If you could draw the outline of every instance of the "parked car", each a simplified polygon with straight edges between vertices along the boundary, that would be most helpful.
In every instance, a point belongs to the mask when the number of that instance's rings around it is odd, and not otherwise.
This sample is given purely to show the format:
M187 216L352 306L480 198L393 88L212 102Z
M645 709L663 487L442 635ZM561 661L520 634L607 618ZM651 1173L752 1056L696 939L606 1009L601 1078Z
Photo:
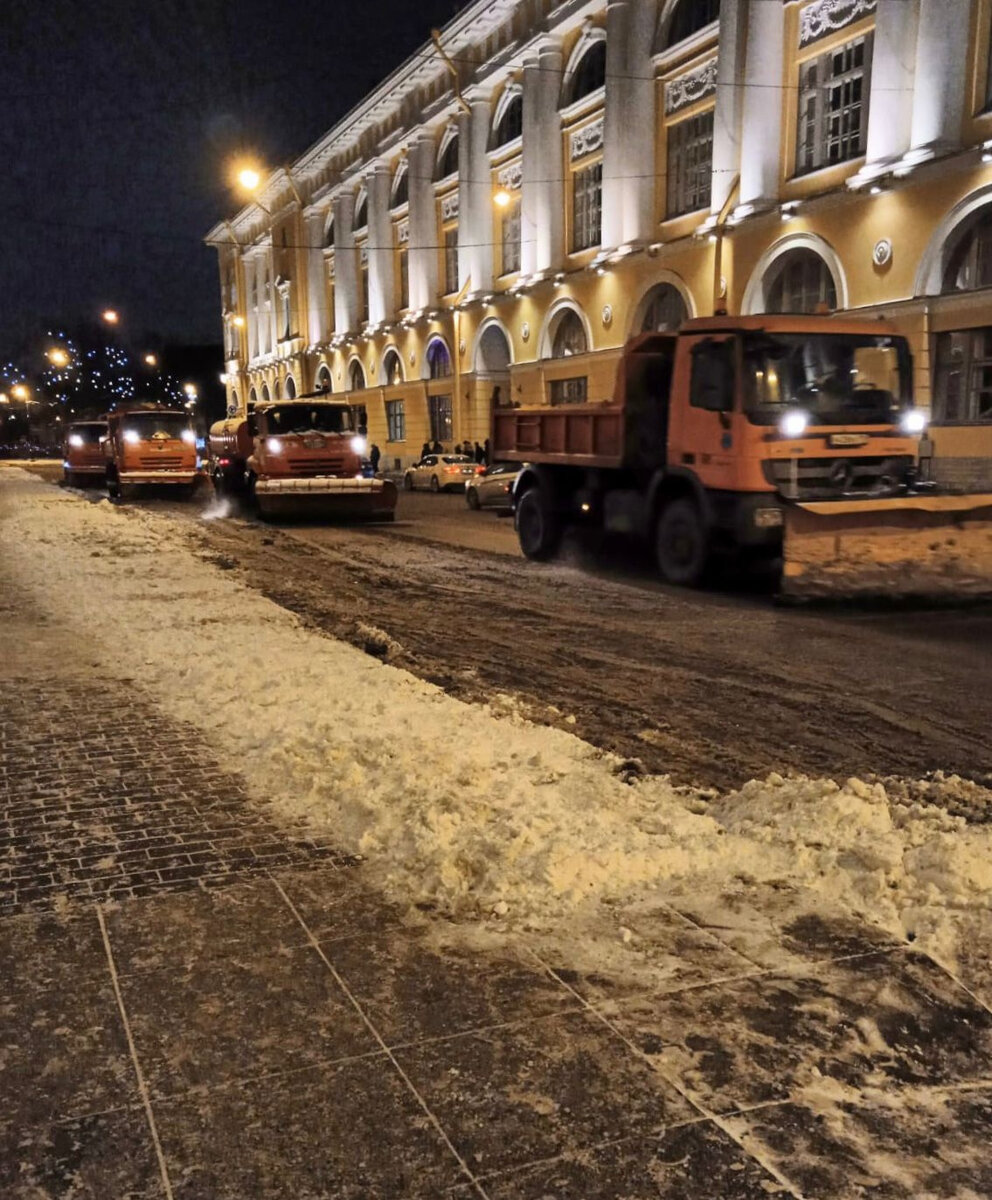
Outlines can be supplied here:
M466 482L466 501L470 509L487 509L495 511L502 515L512 515L512 491L514 482L523 465L518 462L499 462L483 468L477 475Z
M483 468L475 463L473 459L463 454L428 454L408 469L404 476L404 488L409 491L419 488L427 488L433 492L456 489L460 490L465 486L466 480L475 476Z

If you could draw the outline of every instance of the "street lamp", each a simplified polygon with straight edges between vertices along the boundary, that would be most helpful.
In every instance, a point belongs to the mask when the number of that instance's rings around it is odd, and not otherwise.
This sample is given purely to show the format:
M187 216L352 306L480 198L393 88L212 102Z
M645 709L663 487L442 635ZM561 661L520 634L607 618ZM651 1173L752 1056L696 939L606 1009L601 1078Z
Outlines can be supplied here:
M11 389L11 395L27 403L29 399L29 389L23 384L16 384Z
M500 208L505 208L509 206L512 200L510 192L505 188L500 187L493 195L493 201L496 206Z
M101 315L103 321L109 325L117 325L119 322L119 314L116 310L109 308L103 311Z
M70 361L70 357L66 351L59 347L54 347L48 351L46 356L51 364L58 368L62 368L68 365Z
M155 368L158 364L158 360L156 355L152 353L146 353L143 357L143 361L148 367Z

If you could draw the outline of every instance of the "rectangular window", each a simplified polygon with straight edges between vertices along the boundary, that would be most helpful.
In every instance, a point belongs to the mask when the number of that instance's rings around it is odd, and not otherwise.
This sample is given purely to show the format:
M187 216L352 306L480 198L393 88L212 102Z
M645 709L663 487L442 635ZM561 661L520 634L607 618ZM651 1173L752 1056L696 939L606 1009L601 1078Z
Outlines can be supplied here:
M399 250L399 307L401 310L409 308L409 266L408 251L405 247Z
M400 442L405 441L405 413L404 400L386 401L387 435L387 442Z
M670 125L667 135L667 216L672 217L709 208L711 198L713 132L713 110Z
M572 251L576 252L599 245L601 240L602 186L602 162L578 170L573 174L572 237Z
M521 265L521 214L520 199L517 195L503 211L501 219L501 274L506 275L519 272Z
M459 289L458 248L458 228L455 226L444 230L444 294L451 294L457 293Z
M961 423L992 423L992 326L975 329L945 333L937 335L936 370L933 403L933 418L935 423L949 425Z
M282 319L283 331L282 335L283 339L288 339L291 335L291 300L288 288L281 295Z
M452 397L448 395L432 395L428 397L430 430L431 441L449 442L452 437Z
M552 406L575 403L583 403L587 401L587 376L553 380L550 383L550 402Z
M796 174L800 174L854 159L864 154L868 116L868 104L873 34L868 34L802 64L800 70L797 133Z
M361 266L360 271L360 318L366 322L370 321L369 291L369 272L367 263Z

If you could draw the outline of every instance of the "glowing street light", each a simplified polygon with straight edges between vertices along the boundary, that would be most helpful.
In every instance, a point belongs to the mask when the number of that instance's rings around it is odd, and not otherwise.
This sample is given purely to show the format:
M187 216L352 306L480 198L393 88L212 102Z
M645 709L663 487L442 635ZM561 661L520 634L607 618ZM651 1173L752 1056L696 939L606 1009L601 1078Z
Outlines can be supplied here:
M245 323L245 318L239 314L234 316L232 320L233 325L239 329L244 327Z
M155 368L158 364L158 360L156 355L152 353L146 353L143 357L143 361L148 367Z
M507 208L511 203L512 197L509 191L505 188L500 188L493 194L493 203L500 208Z
M183 387L183 391L189 399L194 400L197 398L197 388L195 384L191 383L186 383Z
M260 172L250 167L243 167L238 173L238 182L246 191L253 192L259 187L261 180Z
M27 402L29 398L29 389L23 384L16 384L11 389L11 395L25 402Z
M70 361L70 357L66 351L60 347L54 347L48 351L46 356L51 364L56 367L62 368L68 365Z
M103 321L110 325L117 325L119 322L119 315L116 310L109 308L103 311L101 315Z

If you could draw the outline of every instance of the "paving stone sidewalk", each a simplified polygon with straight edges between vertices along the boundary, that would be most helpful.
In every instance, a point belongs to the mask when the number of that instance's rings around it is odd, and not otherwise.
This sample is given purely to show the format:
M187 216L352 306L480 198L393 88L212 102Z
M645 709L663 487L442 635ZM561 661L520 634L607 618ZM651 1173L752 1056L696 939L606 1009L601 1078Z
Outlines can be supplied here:
M741 897L726 897L727 927L708 927L689 906L642 915L639 930L672 965L664 990L646 991L612 979L582 976L526 951L484 957L431 951L422 932L368 887L361 864L272 820L192 730L167 721L133 683L110 676L98 652L32 614L25 598L4 587L0 597L0 1190L3 1200L328 1198L490 1197L494 1200L722 1200L793 1197L992 1197L992 1013L931 960L874 932L811 917L779 926L747 920ZM796 1085L811 1069L845 1098L827 1121ZM903 1161L901 1182L877 1166Z

